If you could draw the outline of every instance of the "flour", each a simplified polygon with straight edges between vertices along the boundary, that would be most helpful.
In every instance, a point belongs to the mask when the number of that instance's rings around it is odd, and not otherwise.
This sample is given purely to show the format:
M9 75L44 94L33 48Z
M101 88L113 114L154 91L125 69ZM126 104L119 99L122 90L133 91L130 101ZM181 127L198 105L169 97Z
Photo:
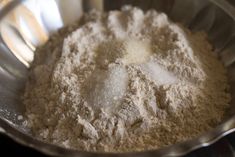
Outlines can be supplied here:
M84 25L75 24L61 31L52 37L48 43L37 51L35 62L31 69L30 76L23 98L26 109L26 116L28 124L34 134L40 139L68 148L91 151L122 152L155 149L189 139L211 129L220 123L230 100L230 95L227 91L228 87L225 69L213 54L212 46L208 43L205 33L199 32L193 33L183 27L168 20L167 15L151 10L146 12L134 7L126 6L120 11L113 11L106 13L94 12L84 15Z

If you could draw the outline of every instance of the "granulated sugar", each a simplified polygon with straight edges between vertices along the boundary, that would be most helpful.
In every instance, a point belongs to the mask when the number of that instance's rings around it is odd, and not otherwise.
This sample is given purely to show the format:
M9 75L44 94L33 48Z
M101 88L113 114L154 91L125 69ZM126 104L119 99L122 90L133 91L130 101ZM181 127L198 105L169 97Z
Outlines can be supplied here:
M225 69L213 54L212 46L208 43L205 33L199 32L193 33L183 27L168 20L166 15L152 10L145 12L137 8L126 6L120 11L113 11L106 13L92 12L84 16L85 25L76 24L59 32L44 46L38 49L34 64L31 69L30 76L23 98L26 109L26 117L33 134L40 139L68 148L91 151L121 152L132 151L139 151L158 148L189 139L211 129L220 123L230 100Z

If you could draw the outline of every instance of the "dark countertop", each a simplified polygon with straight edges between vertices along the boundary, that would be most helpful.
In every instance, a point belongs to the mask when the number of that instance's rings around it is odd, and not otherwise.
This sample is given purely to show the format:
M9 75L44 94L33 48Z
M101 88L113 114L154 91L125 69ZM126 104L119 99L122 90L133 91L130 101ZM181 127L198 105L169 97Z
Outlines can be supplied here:
M223 138L214 144L208 147L205 147L192 152L185 156L183 157L234 157L235 155L235 133L233 133ZM0 134L0 149L2 154L7 154L7 156L16 157L20 157L18 156L25 157L29 156L40 157L49 157L39 152L27 147L25 147L16 143L15 142L4 135Z

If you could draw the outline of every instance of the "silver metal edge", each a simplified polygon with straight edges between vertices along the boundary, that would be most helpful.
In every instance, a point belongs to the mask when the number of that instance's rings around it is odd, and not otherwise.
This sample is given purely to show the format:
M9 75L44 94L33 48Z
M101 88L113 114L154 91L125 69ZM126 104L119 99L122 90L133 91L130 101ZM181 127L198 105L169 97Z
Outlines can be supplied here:
M10 2L0 10L0 20L4 19L2 18L4 17L13 9L17 6L24 1L26 0L14 0Z
M219 7L225 12L234 20L235 20L235 10L234 6L229 3L228 1L224 0L208 0L210 1Z

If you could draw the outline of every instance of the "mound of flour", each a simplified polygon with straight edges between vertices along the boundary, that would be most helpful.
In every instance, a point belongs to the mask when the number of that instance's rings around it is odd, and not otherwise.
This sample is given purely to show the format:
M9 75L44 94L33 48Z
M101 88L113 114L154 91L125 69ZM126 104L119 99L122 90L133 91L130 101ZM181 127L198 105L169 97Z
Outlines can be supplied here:
M170 22L165 14L150 10L145 13L137 8L126 6L120 11L112 11L107 13L93 12L85 15L83 25L76 24L61 31L54 35L46 45L38 49L34 64L31 69L30 76L23 96L23 100L26 107L26 118L29 126L37 137L51 143L57 144L68 148L92 151L121 152L132 151L138 151L158 148L194 137L216 126L221 120L230 100L225 69L213 54L212 47L208 42L204 33L200 32L193 33L181 26Z

